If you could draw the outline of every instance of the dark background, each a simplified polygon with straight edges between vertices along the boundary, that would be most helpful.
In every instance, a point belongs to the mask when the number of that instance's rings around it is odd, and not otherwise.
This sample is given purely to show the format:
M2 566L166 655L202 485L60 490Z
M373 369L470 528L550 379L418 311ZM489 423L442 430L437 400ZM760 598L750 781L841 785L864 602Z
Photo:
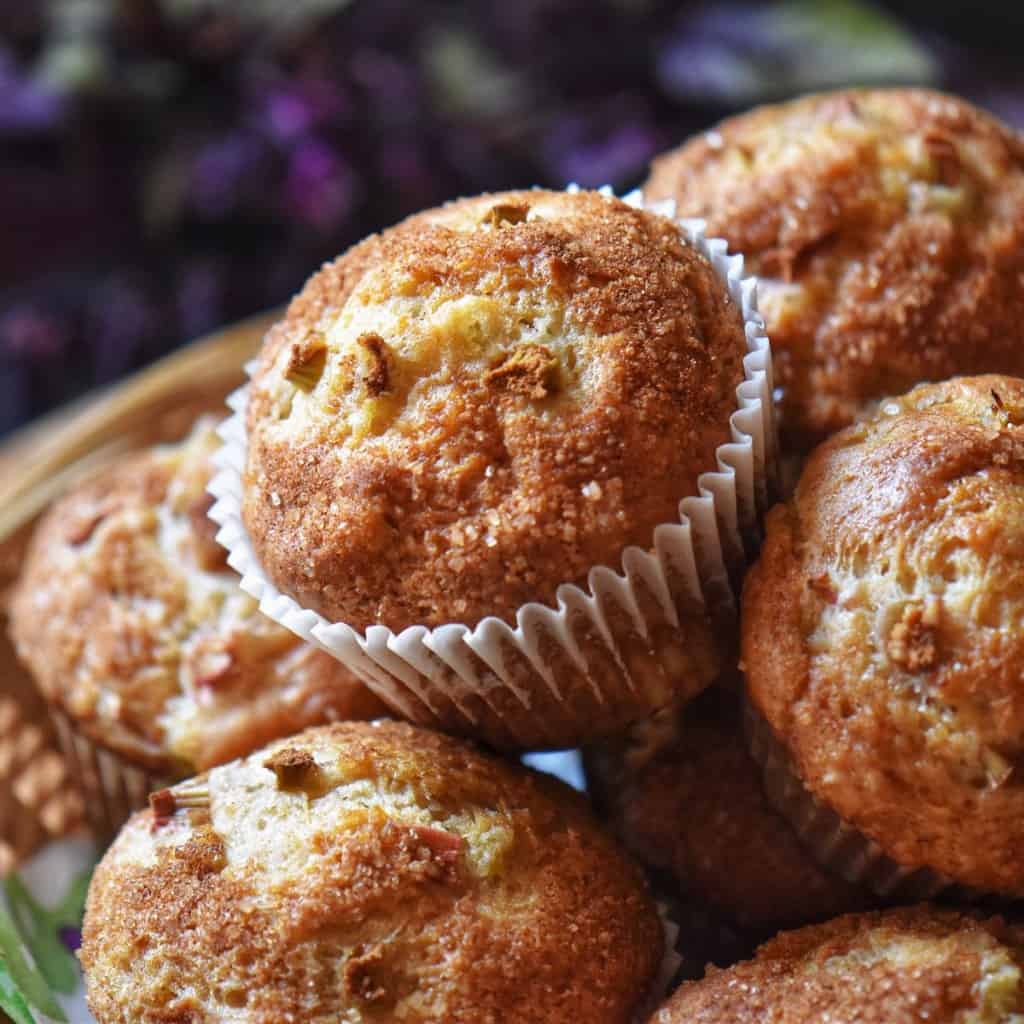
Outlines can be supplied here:
M284 301L316 266L368 232L457 194L531 184L634 185L642 179L649 157L731 112L807 90L859 83L924 83L960 92L1024 129L1024 2L866 4L856 0L771 3L665 3L654 0L504 0L464 4L406 0L0 0L0 434L92 387L111 381L211 328Z

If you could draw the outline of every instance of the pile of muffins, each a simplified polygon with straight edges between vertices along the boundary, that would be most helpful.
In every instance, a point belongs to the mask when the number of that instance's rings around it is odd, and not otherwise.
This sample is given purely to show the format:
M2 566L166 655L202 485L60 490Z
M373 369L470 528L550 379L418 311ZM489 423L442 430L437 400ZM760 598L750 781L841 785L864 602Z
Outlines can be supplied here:
M121 829L92 879L81 954L90 1006L99 1024L328 1024L924 1021L1024 1022L1024 929L1012 915L1024 892L1024 379L1024 171L1024 138L960 99L920 90L861 90L811 96L737 117L659 158L639 193L521 191L456 200L367 239L315 274L267 337L227 420L113 466L62 499L40 523L11 608L15 644L51 706L100 832ZM515 760L527 750L583 747L589 799Z

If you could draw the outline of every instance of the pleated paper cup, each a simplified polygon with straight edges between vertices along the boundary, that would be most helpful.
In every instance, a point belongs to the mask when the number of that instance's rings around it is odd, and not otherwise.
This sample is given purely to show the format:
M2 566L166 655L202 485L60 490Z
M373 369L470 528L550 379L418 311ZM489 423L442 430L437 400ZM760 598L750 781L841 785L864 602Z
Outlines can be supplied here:
M751 754L761 769L766 794L772 804L790 823L805 846L823 867L833 871L850 883L865 886L887 901L911 903L930 899L940 894L975 901L988 899L990 895L965 888L928 867L901 865L887 855L879 846L814 796L795 773L789 753L761 713L748 697L744 703L744 729Z
M50 713L67 767L82 795L85 814L91 830L98 841L106 842L112 839L123 824L133 813L146 807L151 793L169 786L176 780L158 775L128 760L116 752L97 743L83 733L74 720L58 707L51 707Z
M214 458L219 470L209 488L216 500L211 511L230 562L266 614L340 660L398 713L417 723L473 737L499 748L516 750L572 747L615 731L669 703L695 694L712 682L719 666L699 652L736 627L739 587L743 571L760 544L760 522L775 492L777 452L773 419L770 345L756 306L756 281L743 275L743 258L729 255L724 241L705 238L703 222L677 221L682 238L708 260L744 318L747 353L730 423L732 440L717 449L716 465L699 477L697 493L680 495L678 518L655 528L651 549L625 548L618 567L594 566L584 587L565 582L556 592L554 607L529 602L518 609L513 623L489 616L472 628L458 622L437 627L412 626L397 633L380 624L360 632L344 622L332 622L280 591L264 572L242 520L243 476L246 459L245 386L233 394L228 403L233 412L220 429L225 443ZM639 207L638 193L625 200Z

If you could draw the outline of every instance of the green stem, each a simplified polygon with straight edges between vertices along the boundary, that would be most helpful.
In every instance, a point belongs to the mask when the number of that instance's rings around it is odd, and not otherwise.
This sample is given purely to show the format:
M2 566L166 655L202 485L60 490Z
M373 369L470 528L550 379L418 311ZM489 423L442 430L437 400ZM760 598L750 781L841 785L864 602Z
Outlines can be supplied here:
M37 903L17 875L11 875L3 881L15 921L39 971L52 989L65 994L73 993L78 983L77 971L73 957L60 940L58 930L63 923L56 912L49 912Z
M20 997L55 1020L64 1023L66 1018L61 1007L56 1001L44 977L26 959L22 951L21 940L11 918L4 912L0 910L0 980L0 989ZM12 1005L18 1006L15 1000Z

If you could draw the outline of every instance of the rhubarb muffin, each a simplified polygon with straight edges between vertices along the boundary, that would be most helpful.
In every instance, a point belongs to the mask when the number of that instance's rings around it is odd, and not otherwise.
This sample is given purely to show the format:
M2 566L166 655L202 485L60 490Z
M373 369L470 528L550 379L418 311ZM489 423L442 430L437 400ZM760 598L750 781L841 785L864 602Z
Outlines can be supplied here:
M239 589L239 578L226 564L224 550L215 543L206 489L212 470L210 454L219 445L211 421L201 420L184 443L153 448L123 459L87 479L55 504L38 526L12 602L11 623L16 648L49 703L77 735L158 777L180 777L232 758L313 723L383 715L387 709L336 660L312 648L259 612L256 601Z
M971 373L1024 373L1024 347L1020 344L1024 305L1024 140L1008 126L959 98L921 89L850 90L809 96L735 117L656 160L644 189L645 200L674 199L682 215L706 218L711 233L725 238L759 277L759 304L765 316L775 355L775 382L781 389L783 447L803 453L826 435L846 425L870 402L922 382Z
M582 798L552 778L480 753L468 743L399 722L339 723L315 728L154 796L151 809L132 818L98 867L89 891L81 953L89 1004L99 1024L155 1024L166 1021L331 1024L384 1024L390 1022L464 1024L629 1024L662 962L663 928L638 870L594 823Z
M729 441L748 349L742 300L708 257L672 221L598 193L537 191L480 196L424 212L357 246L313 277L266 340L249 388L242 517L262 573L297 605L362 634L498 622L513 626L527 603L556 607L563 583L596 590L600 607L579 644L563 644L556 628L539 637L533 663L515 651L487 657L486 699L466 713L472 734L506 746L566 746L592 731L605 731L707 685L719 663L712 603L701 590L701 577L723 583L722 557L700 543L688 556L662 553L680 522L680 501L698 495L698 477L715 468L718 450ZM619 569L632 548L658 556L628 571L629 595L598 568ZM439 646L428 643L393 676L420 671ZM619 649L581 679L581 660L594 657L610 639ZM600 700L601 672L619 674L635 673ZM404 648L389 640L375 670L388 671ZM462 644L444 661L449 667L480 652ZM519 686L495 687L524 664ZM435 683L441 664L423 672L422 687ZM551 663L561 650L569 675Z
M648 1024L816 1024L823 1021L855 1021L859 1024L919 1024L922 1020L950 1024L1012 1024L1024 1018L1024 930L999 918L983 918L921 906L885 912L845 916L831 922L781 934L761 947L753 959L724 970L710 968L704 979L682 985Z
M743 601L742 641L754 752L765 768L769 792L819 856L850 878L862 878L881 891L931 893L950 883L986 892L1024 897L1024 680L1024 386L1021 379L987 376L919 386L900 398L884 400L874 416L835 435L809 457L792 501L771 511L761 559L748 576Z
M642 723L636 723L624 738L586 752L587 784L615 832L639 861L660 877L684 906L696 908L700 916L717 920L724 934L762 938L781 928L794 927L870 906L869 894L821 867L803 846L788 822L772 807L763 791L760 772L744 744L736 693L716 685L682 710L667 710ZM681 921L686 938L686 918Z

